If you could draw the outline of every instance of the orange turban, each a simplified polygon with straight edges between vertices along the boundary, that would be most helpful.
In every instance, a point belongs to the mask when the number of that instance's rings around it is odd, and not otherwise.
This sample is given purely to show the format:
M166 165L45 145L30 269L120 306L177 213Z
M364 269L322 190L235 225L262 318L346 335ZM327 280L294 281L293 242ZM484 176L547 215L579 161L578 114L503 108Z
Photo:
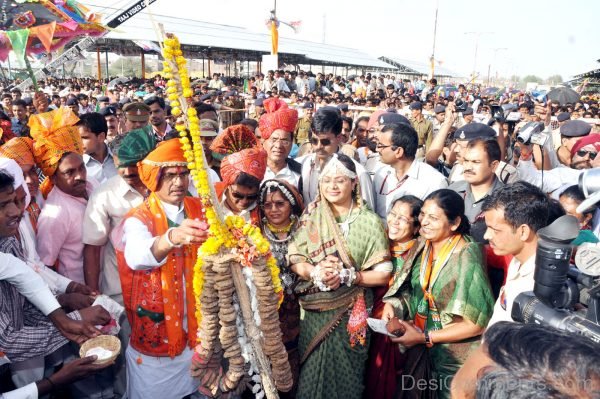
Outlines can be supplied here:
M228 186L232 185L240 174L242 172L255 177L260 181L263 180L266 170L267 155L265 151L259 148L249 148L232 154L225 157L221 163L221 176L225 185Z
M287 104L283 100L273 97L264 101L264 108L266 113L261 116L259 124L262 139L268 139L273 132L278 129L281 129L287 132L294 132L298 119L298 112L294 109L289 108Z
M20 166L29 165L35 165L33 149L33 140L27 137L14 137L0 147L0 157L9 158L15 160Z
M147 188L153 192L157 191L162 168L166 167L181 166L187 166L187 161L184 155L179 139L171 139L161 143L141 161L137 163L140 178Z
M32 115L29 120L30 134L33 139L34 144L33 151L35 161L47 178L40 186L41 193L46 197L49 193L53 186L48 177L53 176L57 168L60 161L65 153L72 153L83 154L83 147L81 139L77 129L74 125L80 120L68 107L61 107L61 108L48 112Z

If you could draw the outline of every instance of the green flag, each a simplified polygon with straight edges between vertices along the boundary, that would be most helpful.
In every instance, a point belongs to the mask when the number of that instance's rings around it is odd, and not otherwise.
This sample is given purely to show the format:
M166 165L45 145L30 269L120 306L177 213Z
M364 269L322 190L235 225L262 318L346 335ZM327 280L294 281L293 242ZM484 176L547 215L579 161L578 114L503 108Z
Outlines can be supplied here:
M23 60L25 56L25 52L28 39L30 33L29 29L21 29L19 30L5 31L11 43L13 51L19 60Z

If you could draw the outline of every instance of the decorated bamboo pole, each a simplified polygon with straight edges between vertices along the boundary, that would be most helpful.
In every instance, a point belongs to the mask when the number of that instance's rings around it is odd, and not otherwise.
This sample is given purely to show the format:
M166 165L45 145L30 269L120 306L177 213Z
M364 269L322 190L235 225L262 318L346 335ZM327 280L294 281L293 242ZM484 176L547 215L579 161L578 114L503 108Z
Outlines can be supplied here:
M270 373L270 367L268 359L263 352L261 338L261 331L256 325L251 307L251 299L249 290L247 286L240 267L237 265L233 265L232 270L233 279L237 294L240 301L240 308L242 313L247 335L250 338L251 344L260 368L260 376L267 399L275 399L279 397Z
M261 234L259 229L236 216L224 219L214 189L208 178L208 167L201 142L199 121L196 111L191 105L193 92L190 86L186 65L177 37L163 32L164 42L163 55L165 59L163 72L168 80L166 92L172 107L171 113L178 119L175 128L179 133L185 155L209 224L209 237L199 250L197 262L194 268L194 291L196 298L199 342L192 367L194 374L202 379L204 390L213 395L237 393L244 388L247 380L254 383L252 390L258 398L277 399L279 391L290 391L293 382L285 348L282 342L277 309L283 298L283 291L276 262L270 251L269 243ZM229 368L225 373L220 366L223 357L228 358Z

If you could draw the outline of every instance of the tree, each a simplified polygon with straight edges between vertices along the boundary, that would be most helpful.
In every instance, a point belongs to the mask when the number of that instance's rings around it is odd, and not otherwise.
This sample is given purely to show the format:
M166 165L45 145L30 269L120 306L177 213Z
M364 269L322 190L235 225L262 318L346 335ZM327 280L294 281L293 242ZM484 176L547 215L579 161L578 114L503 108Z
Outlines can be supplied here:
M543 83L543 79L535 75L528 75L524 77L523 77L522 81L524 82L522 83L530 83L530 82L539 84Z
M557 74L558 75L553 75L548 77L545 82L546 84L551 85L555 85L563 82L563 80L562 76Z

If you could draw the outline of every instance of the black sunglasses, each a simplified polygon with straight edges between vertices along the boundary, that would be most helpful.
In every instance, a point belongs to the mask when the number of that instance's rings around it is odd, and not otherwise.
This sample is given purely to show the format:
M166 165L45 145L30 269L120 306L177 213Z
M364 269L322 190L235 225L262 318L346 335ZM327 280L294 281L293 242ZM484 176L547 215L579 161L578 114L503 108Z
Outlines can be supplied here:
M240 193L236 191L231 190L231 195L236 199L241 200L246 199L250 201L253 201L258 199L259 195L258 193L247 195Z
M589 159L594 160L596 157L598 153L599 152L595 152L583 150L579 150L578 149L577 154L579 157L585 157L587 153L588 155L589 153Z
M331 144L331 140L329 139L320 139L316 137L312 137L311 140L311 144L316 146L320 142L322 146L327 146Z

